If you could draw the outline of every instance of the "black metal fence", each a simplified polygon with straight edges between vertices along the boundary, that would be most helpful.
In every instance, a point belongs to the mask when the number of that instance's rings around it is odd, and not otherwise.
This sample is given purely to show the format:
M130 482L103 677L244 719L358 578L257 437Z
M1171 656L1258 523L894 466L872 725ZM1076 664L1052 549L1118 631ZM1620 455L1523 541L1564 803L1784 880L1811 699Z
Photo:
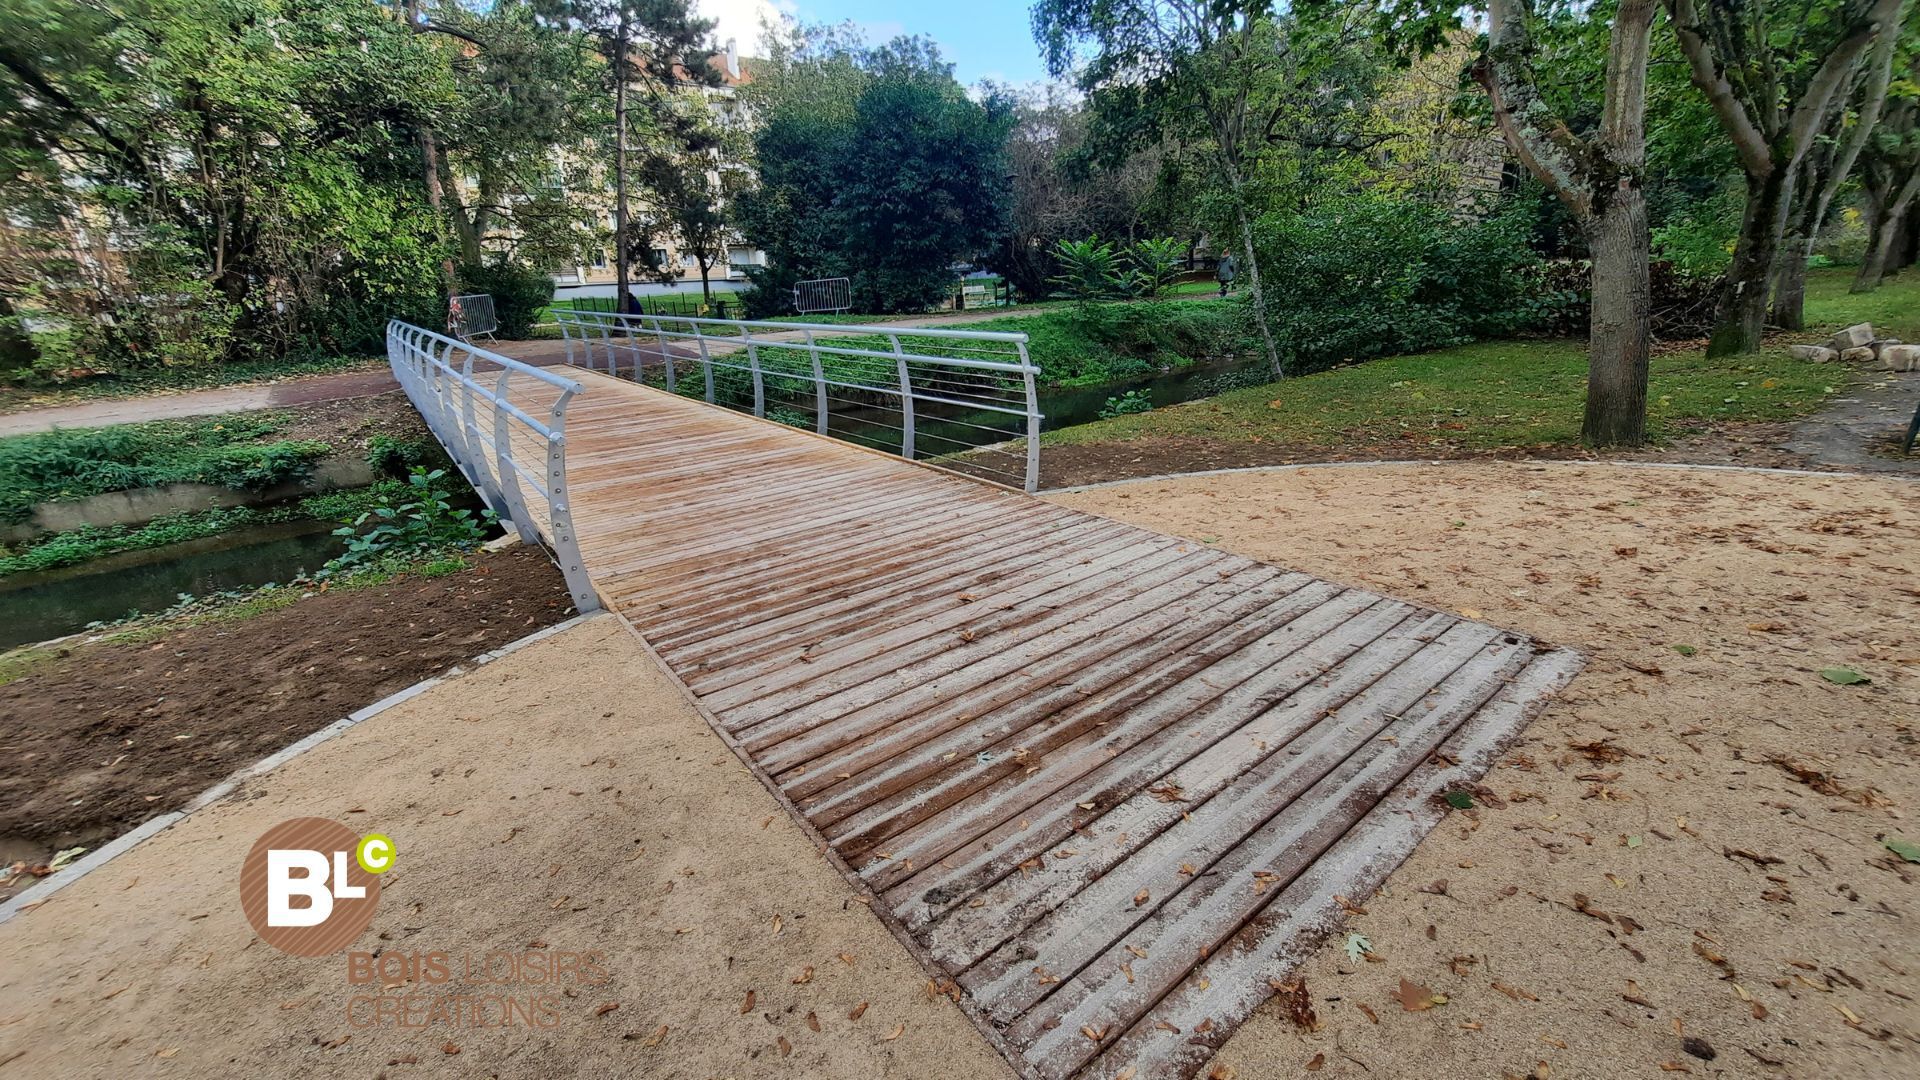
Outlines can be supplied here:
M721 318L730 318L729 312L737 308L737 300L729 294L716 294L711 304L707 304L700 295L675 294L634 295L629 313ZM550 307L555 310L566 309L585 312L620 313L617 296L556 299Z

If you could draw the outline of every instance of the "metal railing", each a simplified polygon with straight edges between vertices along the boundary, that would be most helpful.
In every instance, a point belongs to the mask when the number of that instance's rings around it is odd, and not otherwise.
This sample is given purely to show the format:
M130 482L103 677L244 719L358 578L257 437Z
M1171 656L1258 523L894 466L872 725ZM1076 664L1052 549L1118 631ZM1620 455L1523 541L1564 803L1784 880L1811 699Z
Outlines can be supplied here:
M568 362L876 448L1031 492L1038 487L1040 414L1026 334L866 325L758 321L555 311L566 342Z
M571 399L582 391L580 382L394 319L387 326L387 349L394 376L438 440L491 510L514 527L524 543L538 543L541 539L527 491L544 501L550 546L578 612L587 613L602 607L583 565L571 517L566 467L566 412ZM513 443L516 428L535 436L539 460L519 461Z

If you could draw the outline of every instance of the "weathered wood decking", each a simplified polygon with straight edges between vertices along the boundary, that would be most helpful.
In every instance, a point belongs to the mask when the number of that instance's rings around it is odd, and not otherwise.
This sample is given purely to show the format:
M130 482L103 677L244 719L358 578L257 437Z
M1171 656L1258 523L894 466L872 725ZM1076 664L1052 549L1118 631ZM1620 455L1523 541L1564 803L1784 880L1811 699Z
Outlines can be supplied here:
M956 982L958 999L1021 1072L1040 1077L1191 1074L1339 913L1337 896L1363 899L1438 818L1437 792L1477 778L1537 704L1575 672L1579 658L1492 627L1083 513L590 372L575 371L587 390L570 408L567 469L576 533L595 586L680 678L719 731L873 897L873 908L934 969Z

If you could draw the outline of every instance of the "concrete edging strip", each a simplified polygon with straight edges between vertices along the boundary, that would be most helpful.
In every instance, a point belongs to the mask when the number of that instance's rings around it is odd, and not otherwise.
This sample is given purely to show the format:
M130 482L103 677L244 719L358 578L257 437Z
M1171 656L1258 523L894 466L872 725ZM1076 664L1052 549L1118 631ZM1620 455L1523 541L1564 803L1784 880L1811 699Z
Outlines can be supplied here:
M518 639L376 701L250 765L241 768L192 799L183 808L154 817L91 852L1 904L0 925L40 904L51 896L152 837L235 792L243 783L267 774L308 751L343 734L359 724L442 683L604 614L597 612L575 616Z
M1557 459L1455 458L1451 459L1422 459L1314 462L1237 467L1126 478L1073 486L1042 489L1036 493L1041 496L1069 494L1118 486L1253 473L1298 471L1308 469L1393 467L1436 467L1463 464L1501 463L1533 467L1562 466L1597 466L1632 469L1694 470L1850 479L1884 479L1920 481L1920 477L1894 472L1872 472L1794 469L1702 463Z

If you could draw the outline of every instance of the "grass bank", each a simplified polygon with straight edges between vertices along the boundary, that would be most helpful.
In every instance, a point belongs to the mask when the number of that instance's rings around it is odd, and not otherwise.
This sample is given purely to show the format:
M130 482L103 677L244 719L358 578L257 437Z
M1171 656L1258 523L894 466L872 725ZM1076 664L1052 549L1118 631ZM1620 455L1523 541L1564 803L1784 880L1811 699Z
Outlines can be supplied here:
M30 434L0 440L0 521L11 525L28 521L36 504L83 499L105 493L186 482L212 484L240 491L257 491L309 476L321 460L364 454L375 475L400 478L414 465L440 467L446 459L410 406L399 394L290 409ZM140 524L83 527L0 546L0 575L75 565L101 556L199 539L249 527L305 519L336 520L356 514L382 495L383 486L328 492L268 506L186 509Z
M1048 445L1078 445L1158 439L1199 439L1226 443L1271 442L1330 448L1401 441L1416 454L1429 441L1468 451L1577 445L1587 383L1585 345L1579 341L1508 341L1479 343L1415 355L1389 357L1149 412L1055 431L1046 437ZM1909 340L1920 337L1920 273L1912 273L1864 297L1846 293L1850 269L1814 270L1809 279L1808 317L1820 328L1782 339L1756 355L1710 360L1697 348L1671 352L1652 361L1648 428L1659 441L1702 423L1781 421L1808 414L1846 383L1847 370L1792 359L1785 350L1790 340L1814 341L1838 326L1871 319L1884 332Z
M97 494L178 483L203 483L243 490L258 490L305 477L333 448L318 439L284 437L293 420L289 412L273 411L196 419L158 421L101 428L58 430L0 439L0 522L26 522L38 503L83 499Z

